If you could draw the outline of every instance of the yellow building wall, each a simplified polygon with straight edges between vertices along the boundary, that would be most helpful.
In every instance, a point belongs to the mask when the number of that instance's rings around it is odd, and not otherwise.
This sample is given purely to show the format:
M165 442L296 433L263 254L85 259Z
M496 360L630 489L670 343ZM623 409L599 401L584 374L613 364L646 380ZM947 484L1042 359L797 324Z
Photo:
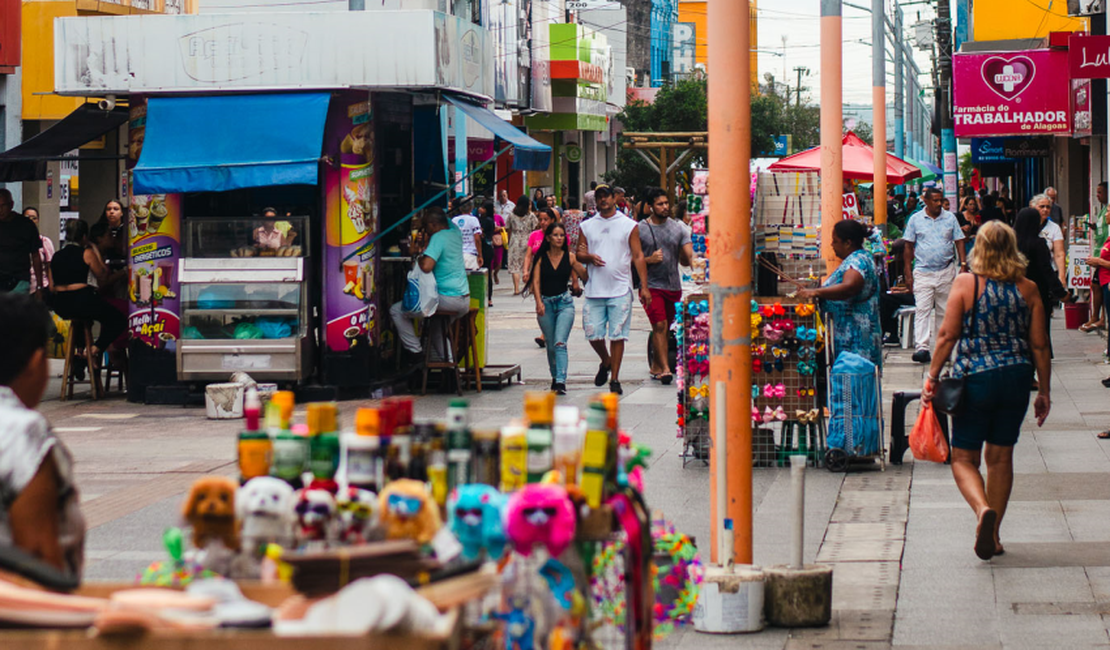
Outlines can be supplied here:
M708 61L707 0L679 0L678 10L679 14L678 22L695 23L695 36L696 40L695 57L697 63L707 65ZM754 51L758 46L758 31L757 0L749 0L750 16L750 49L754 50L750 53L751 75L753 88L758 88L758 53Z
M53 93L54 87L53 23L56 17L77 16L76 3L72 0L56 1L24 1L22 7L22 120L61 120L75 109L84 99L40 93Z
M1044 38L1051 32L1064 32L1085 31L1089 28L1087 19L1071 18L1067 16L1067 2L1060 0L975 0L973 7L973 41L986 41L1025 38Z

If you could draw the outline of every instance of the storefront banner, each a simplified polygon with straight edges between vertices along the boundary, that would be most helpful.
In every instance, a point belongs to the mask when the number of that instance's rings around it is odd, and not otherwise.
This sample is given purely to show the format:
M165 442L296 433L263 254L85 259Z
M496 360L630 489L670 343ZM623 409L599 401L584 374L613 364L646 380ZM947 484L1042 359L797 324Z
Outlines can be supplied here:
M1005 148L1006 138L972 138L971 145L972 160L973 164L990 163L1013 163L1015 160L1005 155Z
M1006 157L1014 159L1021 158L1045 158L1051 156L1051 139L1044 137L1031 137L1029 138L1006 138L1003 142L1003 150Z
M376 345L378 329L377 247L344 262L345 257L369 241L379 230L379 222L373 116L369 93L353 91L337 95L332 99L325 132L326 148L340 167L328 166L325 172L325 245L322 279L324 294L325 337L328 349L338 352L350 350L357 345Z
M493 140L477 140L468 138L467 145L467 160L470 162L484 162L493 157L495 152ZM448 159L455 160L455 139L450 139L448 146Z
M1071 79L1071 109L1073 124L1072 135L1076 137L1084 137L1092 135L1092 118L1091 83L1090 79Z
M1067 283L1066 288L1070 290L1082 290L1090 289L1091 281L1091 275L1090 268L1085 261L1090 257L1091 249L1089 245L1072 244L1068 250L1069 262L1067 276Z
M1110 78L1110 36L1102 35L1094 35L1072 34L1068 43L1068 54L1069 74L1072 79L1085 79Z
M1048 50L1031 50L1019 52L997 53L970 53L954 55L954 108L955 136L960 137L976 137L1008 135L1068 134L1071 128L1069 112L1069 84L1067 70L1068 52Z

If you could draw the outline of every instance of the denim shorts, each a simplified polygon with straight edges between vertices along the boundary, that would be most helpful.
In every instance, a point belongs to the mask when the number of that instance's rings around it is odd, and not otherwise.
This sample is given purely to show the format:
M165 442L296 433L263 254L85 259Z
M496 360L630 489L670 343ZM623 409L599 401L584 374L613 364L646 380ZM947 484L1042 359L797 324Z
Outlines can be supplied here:
M999 446L1011 447L1017 443L1029 404L1033 369L1030 364L1019 364L995 369L966 376L963 393L963 407L961 413L953 418L952 447L980 452L984 442Z
M583 313L583 326L587 340L593 341L605 339L623 341L629 338L632 314L633 292L629 291L626 295L612 298L586 298Z

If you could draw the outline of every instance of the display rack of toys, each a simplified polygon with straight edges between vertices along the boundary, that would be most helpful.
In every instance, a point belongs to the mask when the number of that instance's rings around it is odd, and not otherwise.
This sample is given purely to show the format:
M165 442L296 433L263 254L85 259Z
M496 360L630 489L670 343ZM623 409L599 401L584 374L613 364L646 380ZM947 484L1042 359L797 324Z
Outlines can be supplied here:
M584 417L575 406L557 406L554 392L526 392L524 415L495 431L471 428L466 400L451 401L445 422L413 422L410 398L391 398L359 407L349 428L341 425L336 403L308 403L304 423L294 423L292 394L277 393L262 418L252 413L238 442L239 481L211 475L195 482L182 508L184 527L165 534L169 562L156 563L137 577L139 585L89 585L84 597L62 596L65 605L89 614L68 617L74 636L52 636L55 645L90 649L88 627L106 635L121 629L171 631L196 646L209 643L217 650L262 647L268 634L305 638L282 648L353 647L333 640L344 634L368 635L364 647L413 648L503 647L509 650L600 648L650 649L654 638L690 621L701 577L701 563L690 540L649 510L642 496L648 451L620 429L618 396L604 393L590 401ZM130 647L146 650L158 647L157 637L147 636ZM0 606L0 622L29 614ZM240 633L215 627L258 627Z
M824 459L826 429L824 409L820 407L818 384L821 367L818 361L825 351L827 334L814 305L807 303L784 303L774 298L760 298L751 304L752 363L753 464L758 467L788 466L788 455L800 453L806 455L815 467ZM707 462L711 445L709 431L709 347L710 305L706 294L691 294L678 307L676 335L679 342L677 413L678 436L683 438L683 466L694 460Z

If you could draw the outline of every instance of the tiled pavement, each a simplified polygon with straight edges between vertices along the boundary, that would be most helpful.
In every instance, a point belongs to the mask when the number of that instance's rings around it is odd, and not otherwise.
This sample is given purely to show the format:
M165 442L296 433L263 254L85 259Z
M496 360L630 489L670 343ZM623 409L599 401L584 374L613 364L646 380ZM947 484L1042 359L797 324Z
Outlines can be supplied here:
M849 648L916 647L1084 647L1110 644L1110 462L1108 446L1093 435L1110 424L1110 392L1097 383L1110 369L1100 363L1105 339L1063 330L1060 316L1053 330L1059 356L1054 366L1053 412L1043 430L1027 423L1015 452L1016 476L1013 501L1002 528L1007 554L987 564L971 553L974 518L956 490L947 466L907 463L843 475L813 469L807 473L806 559L834 563L834 617L831 627L818 630L768 630L755 635L718 637L681 629L660 647ZM205 472L232 474L237 422L207 421L200 409L133 405L121 400L57 402L55 381L42 408L77 456L78 481L89 523L87 579L128 579L154 559L161 559L161 530L178 522L178 508L187 485ZM680 467L681 441L674 437L674 389L645 381L646 320L637 312L626 358L622 420L637 440L653 447L647 494L649 504L700 541L709 540L708 471L700 466ZM764 565L786 562L790 535L788 471L757 468L753 486L755 561ZM530 342L536 331L530 303L508 296L499 286L490 340L500 359L522 363L528 387L543 388L548 384L545 353ZM470 396L476 426L495 426L521 413L521 386ZM568 403L583 405L592 393L596 361L577 328L572 334ZM922 368L910 362L905 351L891 350L883 379L887 409L893 390L919 388ZM418 399L417 417L441 417L450 395ZM358 403L345 401L340 408L348 418ZM913 423L917 405L911 405L906 422Z

